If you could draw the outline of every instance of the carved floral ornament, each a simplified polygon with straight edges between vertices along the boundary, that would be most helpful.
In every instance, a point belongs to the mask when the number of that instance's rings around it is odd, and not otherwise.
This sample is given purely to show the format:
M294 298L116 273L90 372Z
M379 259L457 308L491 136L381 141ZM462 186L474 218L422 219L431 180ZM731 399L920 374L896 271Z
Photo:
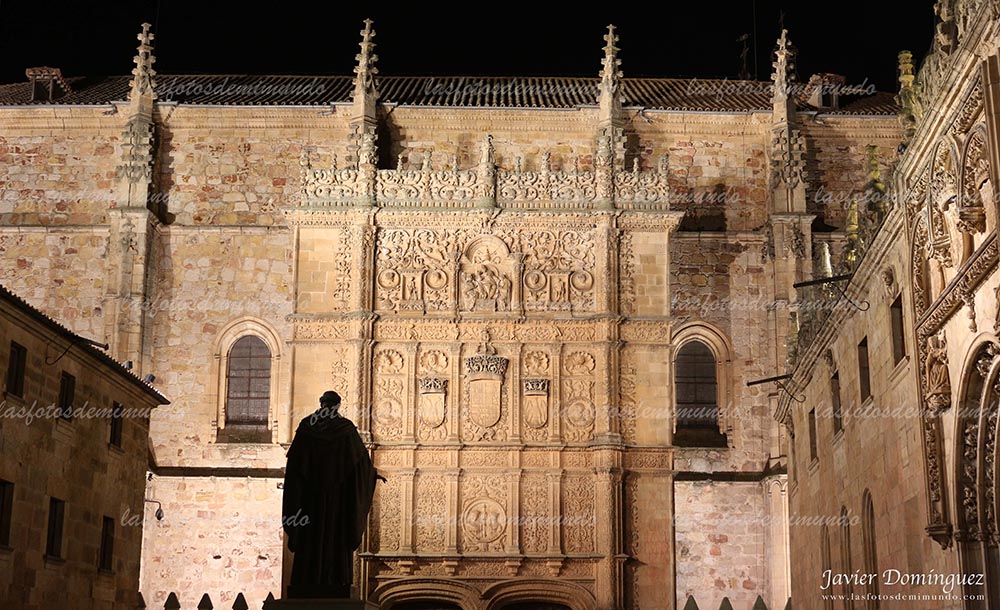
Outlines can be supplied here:
M579 168L554 170L549 152L542 153L536 170L525 170L520 162L513 170L499 169L497 165L491 137L487 135L477 166L466 169L432 169L428 152L419 168L380 169L370 172L361 171L367 166L374 167L375 136L363 132L355 136L362 153L354 167L337 168L335 156L329 168L314 168L307 152L301 160L302 172L301 206L306 207L321 207L356 204L365 199L367 193L374 193L374 204L384 207L424 207L469 208L475 207L594 208L601 199L613 198L620 208L669 209L669 187L666 158L662 158L654 170L642 170L636 162L630 171L614 167L610 150L606 151L607 162L602 166L602 138L598 138L597 167L587 172ZM602 169L605 165L608 172L602 177Z

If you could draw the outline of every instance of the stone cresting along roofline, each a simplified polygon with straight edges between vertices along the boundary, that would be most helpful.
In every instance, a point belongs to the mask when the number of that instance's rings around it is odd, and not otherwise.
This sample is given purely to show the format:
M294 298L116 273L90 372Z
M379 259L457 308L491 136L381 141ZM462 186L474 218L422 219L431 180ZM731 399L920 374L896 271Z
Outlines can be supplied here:
M444 108L555 109L596 108L602 79L594 77L467 76L378 76L379 103L385 105ZM347 75L295 76L265 75L168 75L158 74L155 91L158 104L225 106L292 106L315 107L352 104L356 78ZM621 96L624 107L671 111L738 113L772 111L773 82L685 78L621 78ZM31 82L0 85L0 107L49 105L68 106L96 106L127 102L132 76L66 78L73 90L57 100L32 102ZM842 106L837 109L816 109L807 104L808 91L795 91L799 111L834 115L894 116L900 111L893 94L859 88L855 95L842 95Z
M167 405L171 402L151 385L139 377L121 363L93 345L86 339L75 333L32 305L0 283L0 299L9 302L16 308L35 320L48 329L68 340L74 347L78 347L98 360L121 374L121 376L143 392L157 400L159 405Z
M550 153L544 151L537 171L528 171L519 166L512 170L498 169L488 155L478 168L433 170L430 166L429 156L425 156L420 167L415 169L379 169L375 172L373 189L360 164L346 168L313 168L308 150L301 158L302 184L300 208L331 208L355 205L370 205L365 195L372 190L378 207L473 209L488 201L488 207L542 210L599 209L602 180L600 171L552 170ZM646 211L670 211L667 157L663 156L654 170L642 171L636 158L631 169L618 168L611 174L609 186L620 209Z

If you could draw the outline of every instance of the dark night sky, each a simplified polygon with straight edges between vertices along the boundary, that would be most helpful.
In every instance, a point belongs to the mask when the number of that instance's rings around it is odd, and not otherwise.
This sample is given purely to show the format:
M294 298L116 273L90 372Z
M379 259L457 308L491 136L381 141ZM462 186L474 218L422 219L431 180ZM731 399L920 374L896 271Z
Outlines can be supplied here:
M772 0L692 1L684 4L668 0L645 5L617 0L600 10L574 4L553 6L540 3L476 2L453 7L417 0L396 7L384 2L369 8L342 1L299 2L288 0L274 3L278 10L263 10L264 4L179 0L52 2L44 0L0 0L0 82L23 81L25 67L47 65L61 68L65 76L128 74L141 21L154 23L157 69L161 73L275 74L351 74L363 18L374 18L381 74L466 75L536 75L597 76L605 27L610 21L619 26L622 68L626 76L736 77L739 70L739 34L756 32L756 76L767 79L781 10L785 11L785 25L799 50L798 71L800 80L821 71L845 74L848 84L874 83L880 90L895 91L896 53L905 47L921 59L929 47L934 25L933 0L845 0L838 3Z

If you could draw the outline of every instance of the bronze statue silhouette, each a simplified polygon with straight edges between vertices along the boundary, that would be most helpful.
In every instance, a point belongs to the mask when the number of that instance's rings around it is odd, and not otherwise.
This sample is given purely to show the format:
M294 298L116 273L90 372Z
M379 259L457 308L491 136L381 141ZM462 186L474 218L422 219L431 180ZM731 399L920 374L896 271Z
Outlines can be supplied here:
M287 455L282 507L282 523L293 558L291 579L287 593L287 598L349 598L353 572L353 552L360 546L377 480L386 481L376 470L354 424L339 414L340 395L329 390L320 397L320 408L300 422Z

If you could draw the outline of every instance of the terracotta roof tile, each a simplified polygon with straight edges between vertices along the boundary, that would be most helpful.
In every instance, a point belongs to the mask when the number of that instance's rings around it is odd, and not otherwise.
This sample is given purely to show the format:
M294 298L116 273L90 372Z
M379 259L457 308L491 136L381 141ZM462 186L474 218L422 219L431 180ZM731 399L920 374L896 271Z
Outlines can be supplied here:
M563 109L596 105L599 79L576 77L463 77L385 76L378 79L381 102L412 106L449 107L540 108ZM157 80L158 100L188 104L255 106L279 105L314 106L351 102L352 76L169 75L158 75ZM771 110L770 82L714 79L644 78L626 78L622 80L624 106L663 110L706 112L742 112ZM130 76L80 77L66 79L73 91L51 103L61 105L100 105L126 100ZM876 93L872 95L843 96L840 109L822 111L829 114L894 115L899 110L891 93ZM49 103L31 101L31 83L0 84L0 107ZM800 109L809 110L809 106L800 99Z
M168 400L151 385L138 377L135 373L113 358L40 310L33 306L0 283L0 300L6 300L23 311L53 332L69 339L76 346L90 353L135 385L139 386L143 391L157 399L160 404L170 404Z

